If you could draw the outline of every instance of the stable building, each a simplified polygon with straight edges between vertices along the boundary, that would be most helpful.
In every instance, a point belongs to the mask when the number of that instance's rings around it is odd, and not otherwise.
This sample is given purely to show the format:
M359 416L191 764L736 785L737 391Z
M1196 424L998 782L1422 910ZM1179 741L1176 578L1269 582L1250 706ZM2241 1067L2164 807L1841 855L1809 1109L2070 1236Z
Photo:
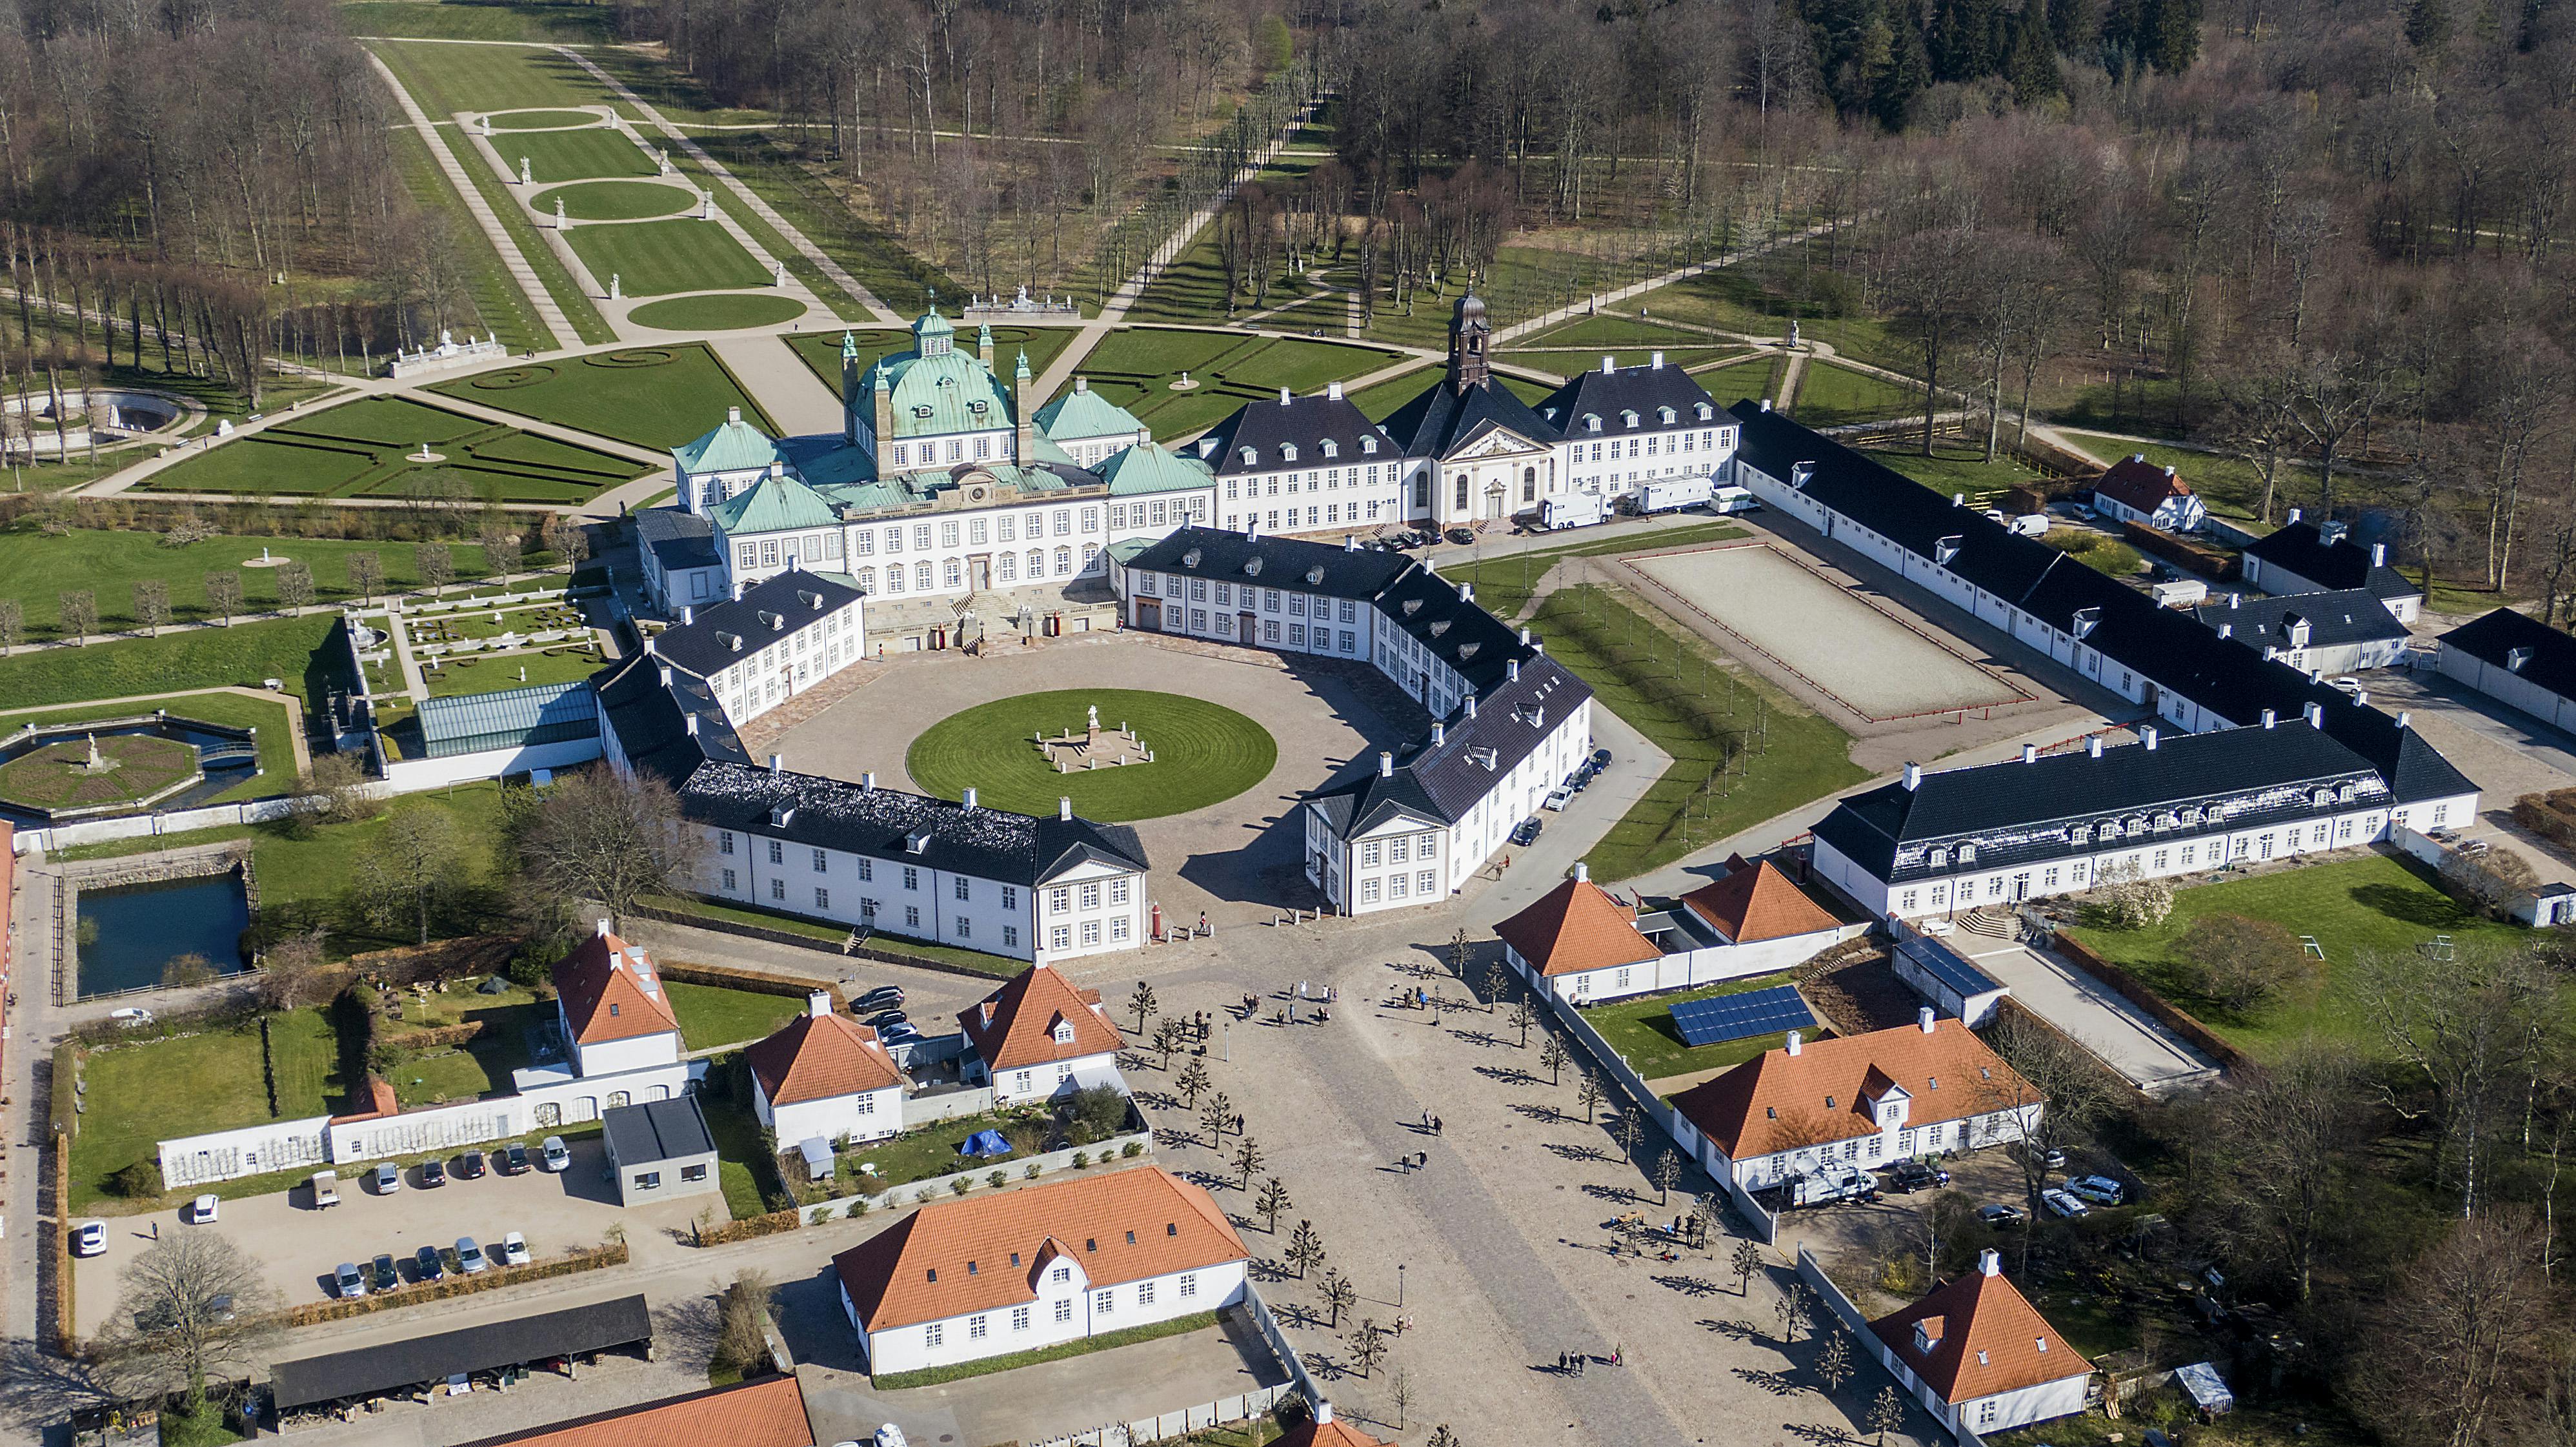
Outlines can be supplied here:
M2143 454L2133 454L2109 467L2094 483L2092 508L2097 515L2118 522L2133 522L2168 532L2184 533L2197 532L2206 521L2206 505L2179 476L2176 468L2149 463Z
M2240 566L2248 583L2271 594L2288 595L2364 590L2380 599L2401 623L2414 623L2422 601L2422 589L2387 565L2386 544L2361 545L2351 539L2347 525L2339 522L2308 523L2294 507L2282 527L2245 548Z
M1249 1253L1209 1193L1155 1166L1067 1179L920 1207L886 1230L833 1258L841 1301L871 1375L914 1371L1059 1345L1236 1305L1243 1299Z
M2472 689L2561 730L2576 732L2576 638L2509 608L2499 608L2441 635L2438 671Z
M998 1104L1048 1099L1071 1090L1106 1085L1126 1091L1115 1059L1124 1039L1109 1019L1099 990L1078 988L1053 968L1035 967L1016 976L959 1016L968 1052L964 1075L992 1086Z
M2235 638L2296 669L2312 675L2340 675L2394 665L2402 658L2411 635L2376 594L2362 588L2276 597L2248 597L2238 592L2205 603L2192 610L2201 623L2225 638Z
M1869 1323L1877 1356L1926 1410L1963 1439L2077 1414L2087 1408L2092 1367L2004 1276L1997 1250L1981 1251L1977 1271L1941 1285L1914 1304Z
M866 1142L900 1133L904 1125L903 1106L910 1082L873 1029L834 1012L830 993L809 993L806 1011L744 1051L754 1086L754 1114L784 1148L812 1140Z
M731 722L739 727L866 657L862 591L843 582L793 566L752 586L736 585L731 598L706 605L682 605L679 624L646 639L646 652L703 680Z
M1784 1044L1672 1098L1684 1139L1711 1175L1747 1193L1780 1186L1833 1164L1868 1170L1938 1152L1976 1149L2021 1139L2036 1129L2045 1103L2037 1091L1959 1020L1939 1018L1926 1007L1915 1025L1809 1042L1793 1030Z

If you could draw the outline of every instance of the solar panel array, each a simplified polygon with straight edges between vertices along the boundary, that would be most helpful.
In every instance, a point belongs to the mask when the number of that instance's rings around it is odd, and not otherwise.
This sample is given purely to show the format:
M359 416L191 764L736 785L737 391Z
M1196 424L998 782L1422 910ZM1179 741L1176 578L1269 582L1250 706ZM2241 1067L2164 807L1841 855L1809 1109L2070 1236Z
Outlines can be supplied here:
M1715 997L1674 1005L1670 1013L1685 1045L1695 1047L1815 1026L1815 1017L1794 986L1781 986L1763 990Z

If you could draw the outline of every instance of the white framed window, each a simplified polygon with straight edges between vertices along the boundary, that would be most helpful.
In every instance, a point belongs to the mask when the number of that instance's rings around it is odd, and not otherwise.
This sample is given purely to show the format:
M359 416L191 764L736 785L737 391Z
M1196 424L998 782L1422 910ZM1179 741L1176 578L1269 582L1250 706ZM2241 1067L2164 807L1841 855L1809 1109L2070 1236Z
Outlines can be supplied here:
M932 1323L924 1328L925 1347L939 1348L943 1344L944 1324Z
M1094 1293L1094 1307L1095 1315L1106 1316L1114 1313L1114 1290L1102 1290Z
M1031 1309L1025 1306L1013 1308L1011 1314L1011 1330L1015 1333L1028 1331L1031 1324Z
M1069 1296L1056 1300L1054 1311L1054 1321L1059 1324L1070 1323L1073 1319L1073 1301ZM1066 1277L1060 1268L1057 1280L1061 1281Z
M1178 1295L1185 1299L1193 1297L1197 1294L1197 1279L1195 1273L1183 1273L1178 1278Z
M968 1336L970 1340L983 1340L988 1334L988 1315L979 1313L969 1318L968 1327Z

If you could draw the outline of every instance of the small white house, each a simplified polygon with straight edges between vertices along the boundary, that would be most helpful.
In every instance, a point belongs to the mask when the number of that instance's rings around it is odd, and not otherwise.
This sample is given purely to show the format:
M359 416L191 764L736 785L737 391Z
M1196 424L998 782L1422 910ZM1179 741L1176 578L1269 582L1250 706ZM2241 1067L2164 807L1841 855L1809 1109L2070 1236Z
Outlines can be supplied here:
M968 1047L967 1076L990 1082L998 1104L1047 1099L1061 1092L1103 1084L1126 1089L1115 1059L1124 1039L1109 1020L1099 992L1077 988L1054 968L1039 966L1023 972L959 1016Z
M1913 1305L1870 1323L1880 1359L1930 1413L1950 1429L1984 1435L2078 1413L2085 1409L2092 1364L2071 1346L2004 1276L1997 1251L1982 1251L1978 1270L1942 1285Z
M2206 505L2180 478L2174 468L2151 465L2142 454L2134 454L2109 468L2095 483L2093 508L2097 515L2116 521L2133 521L2168 532L2185 533L2198 531L2206 520Z
M1043 1348L1231 1306L1243 1299L1248 1251L1208 1192L1157 1167L1126 1169L924 1206L881 1233L833 1258L842 1301L871 1375L912 1371Z
M863 1142L897 1134L902 1128L907 1079L873 1029L834 1013L830 994L819 991L809 994L807 1011L745 1051L755 1090L755 1115L784 1148L810 1140Z
M1588 868L1579 862L1572 877L1494 929L1504 945L1506 962L1537 986L1577 1005L1770 973L1802 963L1827 948L1866 931L1866 924L1845 924L1814 903L1780 870L1766 861L1744 864L1719 880L1691 892L1673 909L1640 914L1588 880Z
M683 1051L680 1027L667 994L647 953L610 932L607 920L600 921L598 930L552 968L560 1026L576 1072L586 1078L679 1063Z

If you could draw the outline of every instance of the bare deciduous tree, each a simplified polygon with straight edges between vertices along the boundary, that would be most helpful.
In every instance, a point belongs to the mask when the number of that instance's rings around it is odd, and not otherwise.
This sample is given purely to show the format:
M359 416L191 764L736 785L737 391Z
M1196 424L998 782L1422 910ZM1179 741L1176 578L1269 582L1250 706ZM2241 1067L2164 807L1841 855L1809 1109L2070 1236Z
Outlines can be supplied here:
M249 1371L279 1334L268 1324L273 1297L256 1263L229 1237L211 1230L168 1234L139 1254L121 1273L121 1296L99 1345L101 1361L132 1398L176 1393L192 1412L204 1406L211 1377Z
M678 803L669 786L648 775L625 774L603 765L556 775L554 784L528 807L514 799L512 834L524 877L563 920L584 901L604 906L612 920L623 920L641 898L682 886L690 873Z

